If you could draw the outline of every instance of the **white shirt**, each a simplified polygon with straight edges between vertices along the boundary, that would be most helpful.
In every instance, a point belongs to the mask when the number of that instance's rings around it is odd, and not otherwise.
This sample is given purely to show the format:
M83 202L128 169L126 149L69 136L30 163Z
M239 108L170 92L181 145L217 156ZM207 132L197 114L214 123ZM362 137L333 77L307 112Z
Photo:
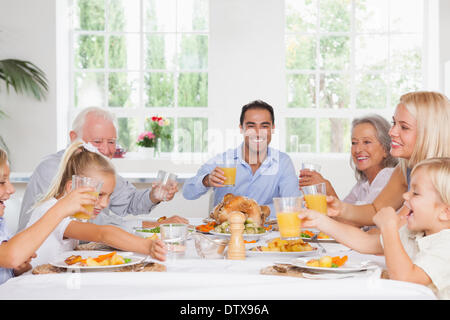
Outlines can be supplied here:
M68 225L71 221L71 217L65 217L59 224L38 249L36 252L38 258L32 259L31 264L34 267L42 264L46 264L62 252L74 250L79 241L74 239L64 239L64 234ZM27 225L29 227L41 218L51 207L57 203L57 199L52 198L32 210L30 219Z
M383 168L377 175L370 185L367 180L365 181L358 181L356 185L352 189L348 195L344 198L344 202L353 204L357 205L368 204L373 202L381 191L385 187L391 176L395 168L387 168Z
M434 234L425 237L423 232L411 232L405 224L399 229L399 233L402 244L406 252L414 264L422 269L431 278L432 282L429 286L439 299L450 300L450 229L446 229ZM382 236L380 235L381 244L383 245Z

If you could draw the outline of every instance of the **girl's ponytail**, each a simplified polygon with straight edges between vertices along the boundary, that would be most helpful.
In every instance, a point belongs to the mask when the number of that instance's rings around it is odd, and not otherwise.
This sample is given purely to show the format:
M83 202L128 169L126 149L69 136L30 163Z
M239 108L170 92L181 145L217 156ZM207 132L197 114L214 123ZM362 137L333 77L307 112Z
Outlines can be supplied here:
M64 194L66 183L72 179L72 175L85 175L86 171L92 168L98 171L113 174L115 175L115 170L113 165L109 159L99 153L89 150L92 150L90 146L86 146L82 140L76 140L67 148L62 158L56 175L53 179L51 184L46 194L38 200L36 204L32 207L35 207L55 197L57 198Z

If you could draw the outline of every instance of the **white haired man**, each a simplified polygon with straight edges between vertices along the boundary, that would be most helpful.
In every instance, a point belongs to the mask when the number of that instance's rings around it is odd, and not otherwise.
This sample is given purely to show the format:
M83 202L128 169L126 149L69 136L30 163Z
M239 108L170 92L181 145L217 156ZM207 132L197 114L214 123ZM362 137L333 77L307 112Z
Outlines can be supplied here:
M77 116L74 121L69 135L71 142L80 139L95 146L101 154L111 159L114 154L116 149L117 129L115 117L106 110L96 107L90 107L82 110ZM156 197L154 188L146 189L138 189L132 184L119 175L116 175L116 186L111 196L109 207L106 209L121 217L131 214L136 215L150 212L154 206L163 200ZM19 219L18 231L24 230L30 218L30 209L37 200L40 195L45 193L50 185L53 178L56 174L60 162L65 150L62 150L56 153L46 156L38 165L31 176L23 198ZM188 220L177 216L173 216L162 222L175 222L188 223ZM169 193L165 200L171 200L178 190L175 186ZM99 223L104 223L104 219L99 219Z

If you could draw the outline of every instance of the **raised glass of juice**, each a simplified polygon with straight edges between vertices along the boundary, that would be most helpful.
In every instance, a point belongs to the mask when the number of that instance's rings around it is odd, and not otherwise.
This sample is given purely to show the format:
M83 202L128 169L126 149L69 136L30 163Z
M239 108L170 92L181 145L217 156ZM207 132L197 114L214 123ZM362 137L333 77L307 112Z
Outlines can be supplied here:
M97 197L98 198L101 188L103 184L103 181L88 177L73 175L72 178L72 191L80 187L91 187L95 189L95 191L89 193ZM76 212L72 217L77 220L85 222L91 219L92 215L85 214L84 212ZM86 210L92 214L94 210L94 205L82 205Z
M301 191L303 192L306 205L308 209L317 211L324 214L327 214L326 188L325 183L320 183L314 185L301 187Z
M218 167L220 168L224 173L225 178L226 176L226 180L224 181L224 185L229 186L235 186L236 178L236 165L234 164L225 164Z
M276 213L277 221L280 234L280 237L285 240L290 240L299 239L301 235L301 220L298 216L302 207L303 201L303 197L285 197L281 198L273 198L274 206Z

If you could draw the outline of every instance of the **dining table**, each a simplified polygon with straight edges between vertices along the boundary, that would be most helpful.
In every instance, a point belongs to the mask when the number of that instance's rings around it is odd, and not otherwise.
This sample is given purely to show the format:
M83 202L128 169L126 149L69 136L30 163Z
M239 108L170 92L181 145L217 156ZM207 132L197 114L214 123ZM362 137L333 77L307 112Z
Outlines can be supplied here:
M254 301L273 300L403 300L435 300L436 296L428 287L414 283L392 280L382 276L386 268L384 256L361 254L339 243L327 242L320 243L328 256L348 256L348 262L356 263L370 262L372 267L364 271L349 273L314 273L295 276L263 272L274 265L289 265L296 257L295 253L266 254L262 252L255 253L248 250L244 259L238 260L227 259L226 253L223 258L207 259L200 257L196 248L194 237L189 237L186 243L186 251L183 257L169 258L165 261L159 261L146 257L146 261L155 262L166 267L164 272L113 272L112 268L89 270L69 269L65 272L42 274L34 274L30 271L20 276L12 278L0 286L0 300L90 300L94 299L133 300L248 300ZM256 244L246 244L246 248L257 245L264 245L266 241L279 236L279 231L270 231L258 240ZM129 231L142 224L140 220L129 220L124 228ZM189 218L189 224L196 225L205 224L203 218Z

